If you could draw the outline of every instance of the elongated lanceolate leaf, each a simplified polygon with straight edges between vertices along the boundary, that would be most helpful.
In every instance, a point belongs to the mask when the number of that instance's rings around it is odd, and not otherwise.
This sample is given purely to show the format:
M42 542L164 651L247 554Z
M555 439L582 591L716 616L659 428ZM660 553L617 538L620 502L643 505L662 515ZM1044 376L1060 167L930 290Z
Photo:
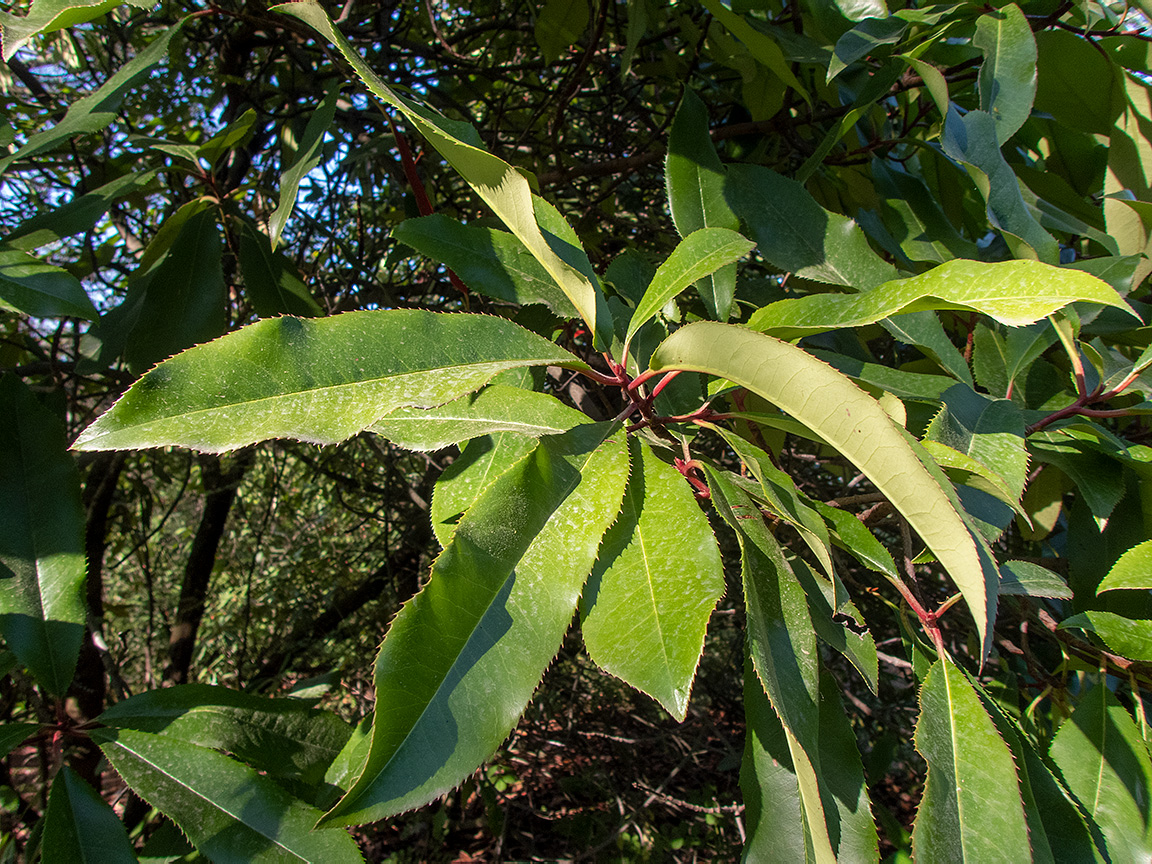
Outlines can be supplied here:
M703 0L703 6L726 28L745 45L754 58L788 86L796 90L805 100L810 102L810 96L793 72L781 48L772 37L754 27L741 15L726 6L719 0Z
M1116 562L1097 588L1097 595L1106 591L1122 589L1152 589L1152 540L1147 540L1127 550Z
M139 8L146 8L153 4L149 0L35 0L27 14L22 17L6 13L0 13L0 28L3 45L2 59L8 62L18 49L29 42L34 36L73 26L93 20L127 2Z
M485 227L467 226L442 214L405 220L392 231L393 237L423 254L443 263L458 275L471 290L499 300L525 305L542 303L562 318L577 318L579 313L541 264L515 235Z
M318 2L284 3L271 9L299 18L336 46L371 92L378 98L400 110L467 182L538 260L575 306L593 334L596 348L606 350L611 343L613 327L603 292L598 285L554 250L538 224L528 180L512 166L478 146L479 140L471 126L448 120L397 95L365 62L332 23Z
M1128 712L1102 682L1090 691L1056 733L1049 753L1068 787L1098 826L1106 841L1108 855L1112 861L1147 861L1152 855L1152 763L1139 731Z
M981 642L987 651L990 625L995 613L996 586L987 583L972 535L946 494L878 403L838 372L795 346L743 328L701 321L678 330L655 351L650 366L656 370L687 369L716 375L755 392L812 430L856 465L905 517L956 581L976 622Z
M405 448L420 451L436 450L489 434L507 432L534 438L561 433L589 420L587 416L565 405L553 396L506 385L493 384L478 393L469 395L432 409L401 408L389 413L371 426L370 430Z
M323 314L323 310L309 292L294 265L284 254L275 251L268 237L246 220L238 220L238 232L240 241L239 260L247 296L260 317L271 317L282 314L304 317L317 317Z
M207 452L222 452L270 438L285 437L317 443L334 443L356 434L396 407L440 405L478 388L504 369L550 364L579 368L584 365L555 345L504 319L480 315L444 314L413 310L352 312L324 319L277 318L261 321L217 340L189 350L159 365L136 382L110 410L84 431L73 447L82 450L132 449L168 445L184 446Z
M15 248L0 245L0 308L38 317L59 317L72 316L92 320L97 319L97 311L78 280L65 270L48 264Z
M103 725L176 737L187 742L226 751L261 770L274 775L299 778L306 783L319 782L352 733L349 724L331 712L317 709L298 699L261 697L217 686L189 684L144 692L115 704L98 717Z
M1125 301L1107 284L1086 273L1025 260L990 263L959 259L945 263L919 276L888 282L864 293L847 295L821 294L771 303L749 318L749 327L788 339L839 328L863 326L893 315L926 309L960 309L980 312L1011 326L1030 324L1076 301L1094 302L1132 313Z
M725 195L733 210L742 218L761 255L773 266L808 279L863 290L871 289L896 277L896 270L871 249L863 232L853 220L822 208L801 184L761 166L745 165L729 165L727 171Z
M0 632L9 648L47 691L62 697L71 683L84 629L85 603L84 513L80 498L80 479L73 459L67 452L63 428L55 416L14 376L1 376L0 385L0 475Z
M1073 594L1066 581L1059 575L1035 563L1017 560L1006 561L1000 568L1001 580L999 591L1001 595L1017 595L1071 599Z
M927 783L912 835L915 859L950 864L954 862L1031 861L1027 827L1016 770L1011 753L965 675L945 656L932 665L921 690L921 714L915 730L915 744L928 763Z
M707 622L724 589L723 566L712 531L682 474L658 458L646 442L630 439L631 471L619 518L605 536L596 564L580 602L581 628L587 652L600 667L654 698L679 721L685 719L692 683L703 646Z
M660 266L631 319L627 333L626 342L669 301L691 284L742 258L756 245L734 231L724 228L701 228L686 237Z
M276 783L228 756L172 737L125 729L100 729L92 734L111 764L136 793L175 822L202 854L218 864L257 862L305 862L312 864L339 864L363 861L354 840L343 830L314 830L320 811L291 796Z
M382 644L375 671L377 702L370 755L359 779L324 819L325 824L355 824L378 819L427 803L463 781L508 736L560 645L603 536L619 510L628 474L628 450L618 424L583 425L565 434L543 438L535 450L498 478L469 509L434 565L428 585L399 612Z
M668 150L665 165L665 185L673 222L682 238L702 228L715 227L738 231L741 223L724 199L724 169L710 137L708 112L700 98L690 89L686 89L669 131ZM697 283L697 288L712 318L722 321L727 320L735 290L736 268L734 264L723 267Z
M1077 614L1062 621L1059 625L1061 629L1077 628L1093 632L1113 651L1130 659L1152 663L1152 621L1144 619L1133 619L1109 612L1093 610Z
M17 746L42 728L39 724L31 723L6 723L0 725L0 758L6 756Z
M117 71L96 91L72 104L62 120L54 126L31 136L15 153L0 159L0 175L15 161L31 156L55 146L77 135L99 131L112 122L120 105L127 93L148 75L154 66L164 59L172 38L185 23L181 20L158 36L142 51Z
M110 807L73 769L64 764L53 781L44 826L42 845L42 861L46 864L134 864L137 860L123 824Z
M1001 146L1015 133L1030 115L1037 85L1037 49L1031 26L1017 5L1011 3L978 18L972 44L983 52L985 58L979 74L980 108L991 115L996 122L996 135Z
M279 197L276 209L271 216L268 224L271 249L276 249L282 231L295 205L301 180L321 162L324 137L334 118L340 87L333 86L310 118L298 145L291 164L283 172L280 180Z

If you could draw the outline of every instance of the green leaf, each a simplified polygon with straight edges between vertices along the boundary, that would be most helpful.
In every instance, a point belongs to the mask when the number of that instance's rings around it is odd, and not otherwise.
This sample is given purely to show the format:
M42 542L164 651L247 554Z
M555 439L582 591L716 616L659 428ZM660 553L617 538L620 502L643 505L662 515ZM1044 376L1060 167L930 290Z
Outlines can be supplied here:
M253 132L253 126L258 116L255 109L249 108L218 133L196 148L196 157L205 161L213 167L223 154L236 147L240 146L251 139Z
M836 531L832 539L839 539L845 549L867 567L881 573L891 576L898 575L891 555L854 513L817 502L817 509Z
M631 318L625 341L629 342L638 329L655 315L667 302L675 297L689 285L742 258L755 247L753 243L734 231L723 228L700 228L683 239L658 269Z
M0 245L0 308L37 317L77 317L92 321L96 320L98 313L78 280L64 269L51 265L8 245Z
M1146 540L1127 550L1115 563L1097 588L1097 595L1106 591L1122 589L1152 589L1152 540Z
M586 30L589 22L589 4L584 0L546 0L537 15L534 30L536 40L547 63L554 63L561 57L564 51L576 43Z
M292 157L292 163L285 168L280 176L280 197L268 221L268 237L273 250L280 244L280 236L296 204L296 198L300 190L300 183L323 159L324 136L336 115L336 103L340 96L340 86L331 87L312 116L308 118L308 123Z
M655 351L650 366L656 370L687 369L715 375L753 391L811 429L857 466L903 515L937 557L959 587L975 619L981 643L987 648L995 609L996 585L987 583L972 535L950 500L879 405L838 372L795 346L742 328L702 321L678 330Z
M80 435L73 448L83 450L133 449L169 445L183 446L207 452L223 452L273 437L287 437L317 443L336 443L364 429L385 414L401 406L431 407L477 389L503 369L552 364L578 369L584 365L562 349L504 319L479 315L441 314L417 310L358 311L323 319L276 318L264 320L167 360L135 383L118 402Z
M279 314L285 314L303 317L320 317L324 312L310 293L290 260L282 254L275 251L268 237L246 220L239 220L237 232L240 240L239 261L246 293L259 317L272 317Z
M6 723L0 725L0 759L8 755L12 750L41 729L40 724L30 723Z
M817 574L803 559L796 557L790 561L793 572L804 589L812 622L818 637L846 658L859 673L873 693L878 693L878 655L873 637L866 628L858 632L862 625L860 617L850 602L845 604L844 612L838 611L836 605L836 591L833 583ZM836 619L838 615L848 616L844 613L850 614L853 621L853 629Z
M1059 248L1053 237L1044 230L1025 205L1015 173L1002 154L997 136L999 128L993 116L984 111L974 110L962 116L953 104L948 110L941 141L945 154L963 164L987 205L987 215L991 224L1001 230L1015 257L1035 259L1055 265L1059 260Z
M724 190L727 200L746 225L762 256L776 268L808 279L867 291L896 277L896 270L872 250L860 228L849 218L823 209L800 184L764 167L749 165L730 165Z
M521 242L513 234L484 227L466 226L442 214L434 214L429 216L405 220L392 231L394 238L423 254L443 263L457 274L470 289L493 298L523 305L542 303L562 318L577 318L579 313L543 267Z
M722 4L719 0L702 0L704 7L734 36L742 42L756 61L768 69L782 82L799 93L807 102L811 103L811 97L794 74L781 48L772 37L752 26L743 17ZM862 2L877 2L877 0L862 0Z
M951 376L969 387L973 386L972 374L965 359L944 330L938 315L928 309L922 311L903 314L880 320L881 325L898 340L917 347Z
M1058 29L1046 29L1035 34L1038 58L1035 110L1051 115L1062 124L1090 133L1109 135L1122 109L1123 82L1121 73L1105 52L1097 50L1093 43L1073 33Z
M508 736L561 643L604 534L619 510L628 474L625 438L617 424L584 425L562 435L545 437L535 450L492 483L466 513L433 568L427 587L401 609L384 640L375 667L377 698L371 752L362 774L344 798L324 817L325 824L353 824L383 818L432 800L463 781Z
M993 484L1001 486L1008 496L1006 503L1016 507L1024 491L1029 461L1024 439L1025 425L1019 408L1011 401L990 399L961 384L957 384L943 394L944 405L927 427L925 446L936 441L971 458L985 470L976 472L991 476Z
M835 4L842 14L851 21L860 21L867 18L878 18L882 19L888 16L888 10L884 0L835 0Z
M1037 85L1037 49L1031 26L1017 5L1012 3L981 16L977 21L972 44L985 55L979 74L980 108L992 116L995 122L997 140L1002 146L1020 128L1030 115Z
M42 861L46 864L136 864L136 857L123 825L108 804L69 766L63 765L53 781L46 813L42 843Z
M921 714L916 726L915 745L928 763L927 782L913 831L913 847L916 860L940 862L1032 861L1019 783L1011 753L963 672L944 655L933 665L920 691Z
M71 684L84 630L85 615L84 588L85 579L84 512L81 504L79 475L72 457L67 453L63 427L55 415L40 404L30 390L12 375L0 376L0 462L0 636L44 689L61 698Z
M1068 476L1076 485L1097 521L1107 520L1125 493L1120 468L1115 461L1092 448L1090 444L1073 437L1065 430L1046 431L1029 437L1029 449L1038 461L1052 465Z
M1130 659L1152 663L1152 621L1141 619L1134 619L1104 611L1087 611L1069 617L1060 623L1060 629L1078 628L1095 633L1114 652Z
M708 621L724 589L723 566L712 531L687 482L679 472L658 458L646 442L630 439L631 472L618 519L604 537L595 566L580 602L581 629L588 654L601 668L657 700L676 720L684 720Z
M1112 861L1142 861L1152 856L1152 820L1149 809L1152 798L1152 768L1147 749L1129 713L1103 683L1098 683L1082 700L1070 718L1061 725L1052 742L1050 756L1061 772L1068 787L1098 826L1106 841L1108 855Z
M155 179L156 171L147 171L126 174L83 194L79 194L59 206L40 213L25 220L5 236L5 246L23 251L33 250L94 228L113 202L137 193Z
M668 138L668 151L665 163L665 185L673 221L681 237L686 237L702 228L713 227L739 231L740 221L724 199L724 170L709 134L708 112L701 100L690 88L685 90L683 99L673 119ZM714 320L727 321L735 290L736 266L728 265L697 283L697 289Z
M34 0L27 14L23 17L0 12L0 27L3 45L2 58L6 63L16 52L36 35L55 31L91 21L122 5L126 0L46 0ZM140 8L148 8L154 4L148 0L127 0L130 5Z
M1017 560L1011 560L1003 563L1000 568L1001 578L999 593L1003 595L1020 595L1036 597L1048 597L1062 599L1072 599L1073 593L1063 578L1056 573L1035 563Z
M99 729L92 736L116 771L137 794L176 823L200 852L218 864L256 862L359 862L363 860L353 838L341 830L312 830L321 812L290 795L273 781L225 755L172 737L125 729Z
M883 18L871 16L863 19L854 27L840 36L835 45L832 58L828 66L826 81L830 81L851 64L875 52L883 46L898 43L909 26L906 21L894 16Z
M538 260L575 306L593 334L595 348L605 351L611 343L613 324L600 286L552 249L538 224L528 179L509 164L477 146L478 137L470 125L448 120L397 95L371 69L334 26L320 4L311 1L288 3L269 8L299 18L334 44L375 96L400 110L467 182Z
M553 396L506 385L493 384L478 392L431 409L399 408L386 415L368 428L404 448L420 451L436 450L482 436L504 432L534 438L562 433L588 421L587 416L565 405Z
M166 56L171 39L181 28L185 21L181 20L161 34L114 74L96 91L72 104L62 120L54 126L33 135L15 152L0 159L0 174L4 173L13 162L42 152L78 135L100 131L113 121L124 98L130 90L147 78L153 68Z
M228 752L268 774L299 778L306 783L317 783L348 740L351 730L348 724L331 712L317 709L298 699L260 697L223 687L195 684L188 684L144 692L114 705L101 714L98 721L107 726L177 737L183 741Z
M1086 301L1120 309L1135 315L1121 297L1109 285L1086 273L1025 260L990 263L960 259L943 264L921 275L888 282L860 294L817 294L775 302L752 314L748 326L787 339L847 327L859 327L895 315L929 309L951 309L980 312L1010 326L1029 325L1076 301Z

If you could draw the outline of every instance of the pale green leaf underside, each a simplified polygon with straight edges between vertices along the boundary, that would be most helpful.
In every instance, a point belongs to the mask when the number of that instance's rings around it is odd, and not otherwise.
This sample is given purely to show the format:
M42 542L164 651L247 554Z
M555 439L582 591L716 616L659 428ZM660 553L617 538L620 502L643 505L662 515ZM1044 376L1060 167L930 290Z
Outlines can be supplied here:
M605 670L654 698L679 721L685 718L694 674L702 651L707 622L724 588L723 567L712 531L686 481L677 470L659 459L646 442L631 440L632 468L620 516L606 535L588 586L581 599L581 630L590 657Z
M540 262L576 307L594 335L597 348L604 350L611 344L612 324L602 292L585 274L565 261L552 247L542 232L535 215L530 186L526 177L506 162L459 137L459 126L397 95L367 64L335 27L319 3L307 2L285 3L270 9L299 18L334 44L371 92L378 98L401 111L465 180Z
M1107 591L1121 589L1152 589L1152 540L1147 540L1131 548L1123 554L1098 586L1097 594Z
M1134 314L1114 288L1086 273L1029 260L1018 260L990 263L957 258L916 277L887 282L861 294L823 294L779 301L755 312L748 322L751 328L789 339L839 328L863 326L894 315L928 309L949 309L978 311L1010 326L1029 325L1075 301L1085 301L1110 306Z
M387 414L368 428L400 446L417 451L432 451L489 434L505 432L531 437L559 434L588 421L587 416L565 405L552 396L506 385L494 384L479 392L431 409L400 408Z
M638 329L649 320L669 301L690 285L747 255L756 245L733 230L717 227L703 227L686 236L658 269L631 318L625 342L629 342Z
M424 804L459 784L489 756L512 729L561 643L604 532L617 514L628 474L628 448L617 424L582 425L564 435L544 437L535 450L495 480L469 509L434 565L428 585L401 609L384 641L375 667L377 698L371 751L359 780L325 818L326 823L355 824L378 819Z
M983 645L994 610L995 591L989 591L971 534L946 494L928 472L879 404L836 370L793 345L740 327L701 321L678 330L655 351L650 366L657 370L687 369L712 374L748 388L798 420L847 457L905 517L957 583L975 619Z
M289 438L322 444L343 441L398 407L440 405L481 387L502 370L539 364L587 368L564 350L509 321L491 316L435 313L417 310L358 311L323 319L276 318L261 321L212 342L197 346L160 364L136 382L114 406L81 434L73 449L111 450L176 445L207 452L222 452L271 438Z
M915 742L928 764L927 782L912 837L916 860L945 864L965 862L1018 862L1031 860L1028 833L1015 766L1009 750L965 675L945 656L933 664L921 690L921 714L916 727Z
M320 811L289 795L280 786L245 765L212 750L171 738L132 730L100 731L98 735L103 752L119 774L143 798L174 821L202 853L218 864L249 862L359 862L363 860L352 837L340 830L311 830L321 815Z

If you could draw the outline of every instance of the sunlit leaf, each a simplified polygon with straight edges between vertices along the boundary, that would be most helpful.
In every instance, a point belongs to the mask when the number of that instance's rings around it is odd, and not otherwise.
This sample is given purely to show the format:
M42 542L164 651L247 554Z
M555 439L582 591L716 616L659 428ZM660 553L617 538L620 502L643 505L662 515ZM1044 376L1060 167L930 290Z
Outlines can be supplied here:
M1037 85L1037 49L1031 26L1017 5L1010 3L980 17L977 21L973 45L981 50L985 58L979 74L980 108L995 118L998 142L1003 145L1020 127L1030 115Z
M1152 540L1148 540L1134 546L1123 554L1100 583L1097 589L1097 594L1107 591L1122 589L1152 589Z
M1095 633L1112 651L1131 659L1152 663L1152 621L1133 619L1109 612L1091 610L1071 616L1060 623L1061 629L1078 628Z

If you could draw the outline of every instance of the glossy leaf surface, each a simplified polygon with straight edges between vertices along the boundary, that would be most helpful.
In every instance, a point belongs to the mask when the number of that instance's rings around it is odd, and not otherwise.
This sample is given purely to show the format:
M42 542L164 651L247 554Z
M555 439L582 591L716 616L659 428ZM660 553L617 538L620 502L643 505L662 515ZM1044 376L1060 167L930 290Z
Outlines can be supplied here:
M501 318L473 315L447 315L414 310L362 311L316 320L281 318L264 320L170 359L142 377L112 408L81 434L74 447L81 450L120 449L176 445L208 452L222 452L270 438L287 437L317 443L334 443L356 434L396 407L440 405L480 387L503 369L551 364L581 367L581 362L551 343Z
M61 317L70 316L93 320L97 317L97 312L78 280L65 270L48 264L15 248L0 245L0 308L38 317Z
M550 436L489 486L466 513L434 566L427 586L397 615L381 648L375 671L377 699L371 751L361 777L325 818L325 823L352 824L378 819L429 802L464 780L509 734L559 647L605 531L618 513L628 473L628 454L623 435L614 423L581 426L563 435Z
M42 845L42 861L46 864L134 864L137 860L123 824L110 807L72 768L64 764L54 780L49 797L49 804L45 817Z
M646 442L630 440L631 470L619 517L606 534L580 604L582 636L590 657L604 670L654 698L676 719L684 720L709 617L724 590L723 565L709 525L684 478L676 469L659 459Z
M1152 663L1152 621L1144 619L1132 619L1111 612L1091 610L1071 616L1060 623L1061 629L1078 628L1095 633L1113 651L1127 658Z
M1138 544L1125 552L1113 566L1097 588L1097 594L1107 591L1122 589L1152 589L1152 539Z

